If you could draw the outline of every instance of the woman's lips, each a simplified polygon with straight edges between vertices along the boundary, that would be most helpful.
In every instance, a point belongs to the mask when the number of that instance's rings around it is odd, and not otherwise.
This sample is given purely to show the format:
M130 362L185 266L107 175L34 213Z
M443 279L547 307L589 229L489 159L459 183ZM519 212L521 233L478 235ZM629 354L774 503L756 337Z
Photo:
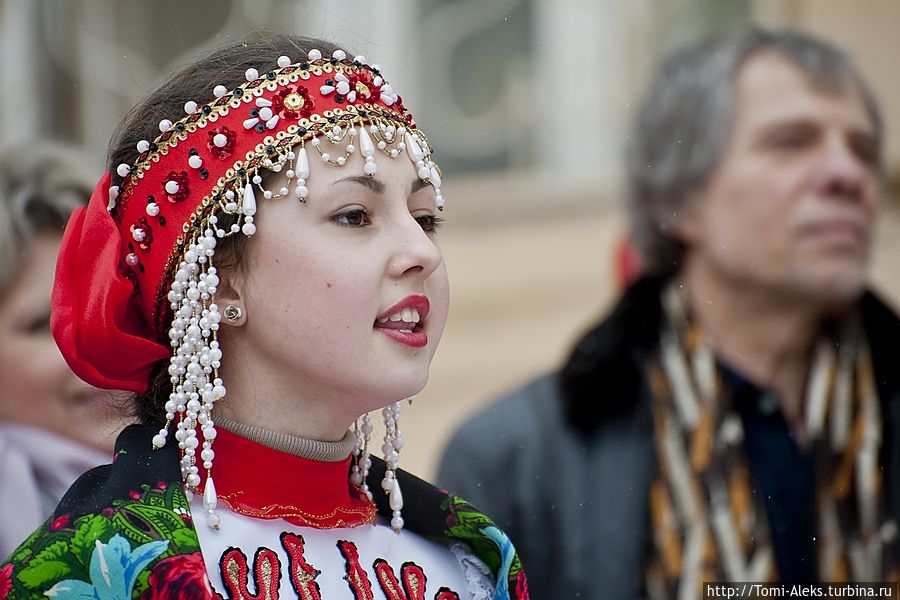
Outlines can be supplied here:
M418 348L426 346L428 342L427 335L418 324L412 329L398 329L393 326L376 324L375 329L382 333L393 340L411 347Z
M373 327L391 339L408 346L418 348L426 346L429 341L423 327L423 322L429 311L430 307L427 297L420 295L411 295L392 306L376 318Z

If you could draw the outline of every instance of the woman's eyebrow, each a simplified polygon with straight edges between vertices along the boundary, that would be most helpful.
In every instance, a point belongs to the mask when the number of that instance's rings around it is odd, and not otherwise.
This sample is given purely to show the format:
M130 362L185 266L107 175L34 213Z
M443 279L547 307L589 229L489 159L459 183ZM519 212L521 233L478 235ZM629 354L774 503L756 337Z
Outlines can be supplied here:
M383 194L385 190L385 186L382 182L375 178L367 175L355 175L342 178L334 182L333 186L343 182L355 183L365 187L371 191L378 194Z
M386 190L384 183L377 179L366 175L351 175L335 181L333 185L346 182L360 184L376 194L383 194ZM418 178L411 181L409 195L411 195L423 189L428 187L431 183Z
M418 178L415 178L411 183L409 195L411 195L429 186L431 184L426 181Z

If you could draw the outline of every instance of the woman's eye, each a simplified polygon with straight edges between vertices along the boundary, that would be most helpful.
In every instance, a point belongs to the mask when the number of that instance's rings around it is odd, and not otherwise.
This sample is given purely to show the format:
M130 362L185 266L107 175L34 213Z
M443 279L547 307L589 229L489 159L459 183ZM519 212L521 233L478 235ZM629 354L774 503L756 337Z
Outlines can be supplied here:
M436 215L426 214L424 215L416 216L416 220L420 225L424 231L429 233L434 232L441 226L444 220Z
M29 335L35 335L44 333L50 331L50 314L47 312L30 319L23 324L23 331Z
M362 209L354 209L336 215L333 219L338 225L356 228L362 227L370 224L370 220L366 211Z

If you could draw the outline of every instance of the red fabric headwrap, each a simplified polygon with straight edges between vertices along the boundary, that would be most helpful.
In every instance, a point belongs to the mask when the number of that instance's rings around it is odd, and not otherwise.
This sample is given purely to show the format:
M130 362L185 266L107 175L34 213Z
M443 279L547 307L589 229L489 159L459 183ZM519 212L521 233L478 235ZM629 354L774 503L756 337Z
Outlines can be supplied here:
M51 331L71 369L82 379L98 387L143 392L148 388L148 379L153 363L172 354L169 348L157 342L153 326L148 322L134 294L134 285L120 271L120 232L114 220L107 210L107 201L111 178L107 172L97 183L87 207L79 207L70 218L65 231L56 268L56 276L51 302Z

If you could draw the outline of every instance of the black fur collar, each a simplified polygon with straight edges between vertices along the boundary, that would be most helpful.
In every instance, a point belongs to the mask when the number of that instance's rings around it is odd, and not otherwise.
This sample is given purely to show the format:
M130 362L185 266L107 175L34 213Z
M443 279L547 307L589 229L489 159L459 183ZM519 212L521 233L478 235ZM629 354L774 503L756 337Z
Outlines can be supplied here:
M569 423L577 431L585 435L592 435L603 421L632 413L641 394L644 364L657 351L662 318L660 296L667 279L662 277L647 277L638 280L627 289L613 311L585 334L576 345L560 374L560 386ZM896 397L900 391L900 318L873 293L868 292L860 299L859 306L871 349L879 393L883 401Z

